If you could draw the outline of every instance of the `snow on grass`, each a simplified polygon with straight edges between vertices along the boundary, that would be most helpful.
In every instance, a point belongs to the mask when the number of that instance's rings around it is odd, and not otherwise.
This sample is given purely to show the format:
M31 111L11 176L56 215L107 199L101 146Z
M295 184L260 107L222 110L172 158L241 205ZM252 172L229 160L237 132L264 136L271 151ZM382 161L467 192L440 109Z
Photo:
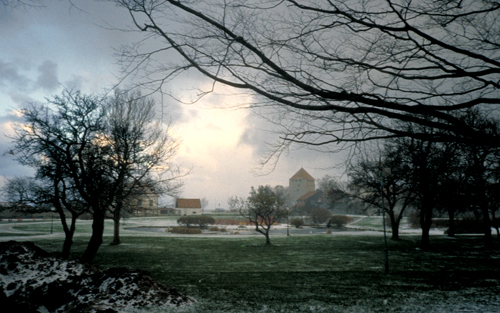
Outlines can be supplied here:
M67 261L47 256L47 253L30 243L7 242L1 244L0 265L0 280L1 284L0 297L6 306L17 306L21 311L37 309L42 312L92 312L96 310L121 309L152 306L159 307L177 306L192 303L194 300L180 294L174 288L166 288L154 281L143 271L129 271L124 268L116 268L101 272L75 261Z

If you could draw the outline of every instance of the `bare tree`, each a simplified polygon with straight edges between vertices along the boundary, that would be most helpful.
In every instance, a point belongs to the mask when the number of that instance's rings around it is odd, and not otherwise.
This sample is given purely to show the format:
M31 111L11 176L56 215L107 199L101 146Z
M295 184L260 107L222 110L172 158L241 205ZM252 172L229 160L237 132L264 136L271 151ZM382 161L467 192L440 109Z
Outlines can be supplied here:
M183 173L179 167L174 166L171 162L177 151L178 143L169 133L169 127L154 121L155 111L155 103L152 99L142 96L139 91L134 92L115 90L114 96L110 98L106 105L107 119L107 126L106 135L112 147L112 152L115 165L113 169L113 178L117 181L116 198L111 207L111 211L113 215L114 229L112 245L120 244L119 228L122 211L125 207L131 208L131 202L152 194L165 194L174 195L183 186L177 179L188 173Z
M296 142L318 146L342 142L354 142L373 139L405 136L434 141L463 141L488 146L500 146L500 138L494 134L482 134L472 125L465 124L455 113L470 107L499 107L500 45L500 2L484 0L449 1L361 0L339 1L322 0L230 1L226 0L189 2L172 0L159 1L113 0L119 5L127 9L137 30L144 33L145 40L153 42L154 50L146 50L145 45L135 46L123 51L122 60L127 72L141 72L156 89L161 90L164 83L186 70L194 69L214 81L255 95L252 107L272 119L271 111L277 112L273 120L283 126L283 143ZM395 120L428 127L432 132L409 132L394 125ZM175 62L165 55L174 49L185 62Z
M133 145L127 139L122 142L136 147L129 159L124 157L126 149L120 150L121 144L118 143L119 132L109 132L108 117L105 103L106 99L84 95L79 92L64 91L62 95L49 99L47 104L40 106L32 105L23 110L24 124L17 125L14 140L17 159L21 164L32 166L40 172L40 177L56 182L50 171L54 169L44 170L44 164L54 164L56 169L62 172L62 180L71 186L89 209L93 217L92 234L86 249L82 256L84 262L92 262L102 242L106 212L122 199L117 197L127 196L125 189L128 183L139 183L141 178L147 177L144 167L152 169L167 162L163 157L169 157L168 141L158 147L145 145L148 150L141 150L144 143L137 138L138 143ZM159 148L159 155L153 153L152 158L147 154ZM158 138L163 138L162 132Z
M346 184L340 181L329 175L325 175L317 181L317 189L323 192L325 196L327 203L327 209L334 211L339 211L343 208L347 214L350 206L355 206L355 203L351 202L348 195L347 188Z
M385 211L389 216L391 223L392 233L391 240L399 240L399 228L400 222L406 210L415 201L415 196L408 183L409 167L402 162L401 150L394 146L388 144L380 154L382 155L366 155L358 159L357 163L353 164L348 170L351 188L355 192L351 193L351 197L359 199L366 204Z
M463 157L463 161L466 183L466 193L470 200L471 209L479 213L482 220L486 245L490 245L492 240L491 227L495 212L498 208L498 196L494 190L498 189L497 184L499 183L497 174L499 162L498 159L500 150L497 148L484 146L472 143L461 145L460 151ZM493 118L478 110L468 110L466 115L463 118L466 123L470 124L479 129L486 134L500 134L500 120Z
M232 212L244 212L246 208L246 201L241 197L236 196L233 196L229 197L227 202L229 211Z
M251 224L255 225L255 230L265 236L267 245L271 244L269 236L269 232L273 224L277 222L288 215L288 211L286 207L286 200L284 191L281 186L276 186L279 188L273 188L269 185L265 186L259 186L256 191L252 186L250 196L243 207L239 201L240 207L240 214L243 216L248 218Z
M64 179L69 180L83 200L88 205L93 216L92 235L82 259L87 262L92 261L102 241L105 213L113 201L113 196L115 188L110 179L110 147L100 136L104 130L104 119L105 113L101 105L101 99L76 93L65 91L62 96L58 96L51 100L46 105L40 106L32 105L23 110L24 124L17 125L14 140L17 159L21 164L39 168L40 164L47 162L64 167ZM45 174L41 177L51 177Z
M209 203L208 198L207 200L204 196L200 201L202 209L202 212L208 207Z
M69 255L73 241L74 233L76 229L76 220L80 215L89 211L88 208L74 188L68 184L61 172L54 171L52 177L36 178L42 176L42 171L48 169L46 164L43 169L38 169L37 177L17 177L8 180L3 189L6 198L11 204L11 209L25 213L58 213L65 234L65 238L62 249L61 257L67 259ZM70 223L67 222L67 213L70 213Z

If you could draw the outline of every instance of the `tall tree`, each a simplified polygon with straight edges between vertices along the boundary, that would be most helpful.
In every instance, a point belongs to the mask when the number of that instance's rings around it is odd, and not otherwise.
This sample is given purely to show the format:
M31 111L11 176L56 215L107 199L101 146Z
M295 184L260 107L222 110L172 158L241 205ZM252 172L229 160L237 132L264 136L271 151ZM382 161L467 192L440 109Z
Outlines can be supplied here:
M93 217L92 234L86 249L82 256L82 260L89 263L93 260L102 242L106 212L115 205L118 196L124 196L123 187L128 183L127 179L131 177L137 178L131 173L139 173L139 177L147 177L139 170L144 166L149 166L148 162L152 160L148 158L142 158L140 153L132 163L133 170L129 172L121 170L117 144L109 132L107 113L105 103L106 99L74 92L64 91L62 95L48 100L47 104L41 106L31 105L22 111L26 123L16 126L16 133L14 138L15 150L21 163L27 165L32 166L39 170L41 177L55 182L49 171L42 171L44 163L49 164L56 164L61 168L62 180L75 191L89 209ZM165 160L157 157L153 160Z
M348 169L348 173L350 180L350 189L355 191L350 196L359 199L370 206L374 206L386 212L389 216L391 222L392 234L391 240L399 240L399 228L400 222L406 210L415 201L415 196L408 184L407 177L410 168L402 162L403 159L398 148L387 143L379 155L371 155L361 158L352 166Z
M82 259L87 262L92 261L102 241L105 213L113 200L113 194L116 187L112 185L110 167L112 163L110 157L110 147L101 135L105 128L104 122L105 112L102 107L102 100L96 97L83 95L79 92L73 93L66 91L60 96L56 96L46 104L41 106L31 105L22 111L25 123L17 126L14 140L16 153L20 156L16 158L23 164L37 168L42 161L65 167L63 179L69 180L93 214L92 235ZM50 178L49 174L43 174L42 177Z
M122 59L126 68L152 75L148 82L160 89L166 80L172 79L185 70L193 69L214 81L255 95L253 107L262 110L278 110L274 120L284 126L284 143L295 142L315 145L398 136L404 136L433 141L463 141L488 146L500 146L500 137L496 134L483 134L472 125L465 124L455 113L465 108L491 106L497 110L500 103L500 49L500 2L484 0L446 1L425 0L419 1L394 0L384 1L349 0L345 1L318 0L252 1L230 0L189 2L173 0L159 1L112 0L127 9L138 31L144 33L145 40L154 42L152 51L143 45L124 50ZM394 121L413 123L412 131L399 128ZM172 63L172 57L165 56L175 50L184 62ZM416 125L426 126L434 131L419 132Z
M401 164L406 164L407 174L406 181L409 190L415 197L415 205L419 213L420 223L422 229L421 248L428 248L430 241L430 229L432 225L432 218L439 201L438 200L441 185L449 172L450 164L454 162L454 158L456 150L454 143L439 143L411 138L398 138L392 141L392 144L396 146L400 154ZM420 127L416 132L432 132L435 130L424 127ZM412 125L407 124L405 127L410 132L414 131Z
M471 208L481 215L486 245L490 244L492 240L491 230L493 213L497 210L497 196L494 191L498 188L496 186L499 182L496 173L498 170L498 159L499 149L494 147L488 147L474 143L462 144L461 149L465 170L467 194L470 199ZM480 129L485 135L492 134L500 134L500 121L491 116L488 116L483 112L474 108L474 110L467 110L467 114L464 114L463 118L466 123Z
M171 161L177 150L178 142L169 133L169 126L154 122L155 110L155 103L151 98L143 96L140 92L125 91L115 90L114 96L110 98L106 104L106 135L111 145L115 165L112 170L113 179L117 182L115 200L110 208L113 215L114 228L112 245L120 244L119 229L122 212L127 204L129 208L134 199L141 198L150 194L165 194L174 195L183 185L175 181L183 174L178 167L174 166Z

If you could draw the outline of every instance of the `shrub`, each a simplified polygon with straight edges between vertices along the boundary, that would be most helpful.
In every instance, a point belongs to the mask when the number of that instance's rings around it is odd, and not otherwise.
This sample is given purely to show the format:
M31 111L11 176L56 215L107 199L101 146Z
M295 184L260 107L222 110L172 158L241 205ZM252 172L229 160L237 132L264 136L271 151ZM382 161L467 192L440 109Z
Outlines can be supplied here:
M217 219L214 224L221 225L249 225L249 224L248 220L229 219Z
M218 232L227 232L227 229L225 228L220 228L217 226L213 226L208 230Z
M294 218L290 221L291 222L289 223L297 228L299 228L304 225L304 220L301 218Z
M191 228L186 227L182 227L176 226L177 227L172 227L170 230L171 233L182 234L200 234L202 233L201 229Z
M330 218L329 223L330 224L337 228L340 228L346 224L350 221L350 218L348 216L342 215L335 215Z
M480 220L469 218L464 218L466 219L459 220L455 220L455 234L480 234L484 233L484 222ZM449 227L445 232L446 235L449 231Z
M328 210L319 208L311 211L310 215L313 223L317 224L326 223L328 220L332 215L332 213Z
M213 217L205 216L183 216L177 220L178 224L180 224L184 225L189 228L192 225L197 225L201 228L199 229L205 228L209 224L215 224L215 221Z

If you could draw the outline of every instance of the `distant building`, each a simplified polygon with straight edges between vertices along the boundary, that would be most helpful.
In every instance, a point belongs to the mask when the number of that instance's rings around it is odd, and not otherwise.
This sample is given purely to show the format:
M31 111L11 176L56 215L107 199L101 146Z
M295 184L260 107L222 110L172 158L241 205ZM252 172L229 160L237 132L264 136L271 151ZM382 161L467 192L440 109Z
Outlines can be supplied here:
M306 215L310 214L311 211L315 209L329 209L329 202L326 194L320 190L312 191L307 193L302 196L297 200L296 205L295 211L302 214Z
M182 216L191 215L201 215L202 213L201 200L199 199L177 199L175 209L177 214Z
M305 170L302 167L298 172L293 175L289 180L289 186L288 191L291 203L296 206L297 200L304 195L311 192L315 192L315 179Z
M159 205L159 195L155 193L155 192L148 188L142 188L141 190L132 196L129 196L127 200L127 206L131 207L134 215L156 215L160 214Z

